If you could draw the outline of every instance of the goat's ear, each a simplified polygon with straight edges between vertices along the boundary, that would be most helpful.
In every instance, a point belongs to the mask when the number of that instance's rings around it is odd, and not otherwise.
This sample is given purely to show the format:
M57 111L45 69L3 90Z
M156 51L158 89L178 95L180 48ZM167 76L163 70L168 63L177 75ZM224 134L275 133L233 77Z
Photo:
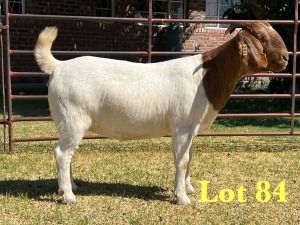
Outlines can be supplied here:
M263 53L263 47L259 40L257 39L247 31L243 31L241 37L241 38L238 42L239 52L245 64L250 67L255 69L259 69L266 68L268 64L267 58L265 53Z

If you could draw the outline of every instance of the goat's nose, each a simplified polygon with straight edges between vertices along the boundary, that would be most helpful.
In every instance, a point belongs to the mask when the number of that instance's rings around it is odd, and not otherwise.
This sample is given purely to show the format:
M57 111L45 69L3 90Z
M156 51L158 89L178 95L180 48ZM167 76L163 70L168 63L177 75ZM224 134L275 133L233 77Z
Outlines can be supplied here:
M287 55L289 54L284 54L283 53L282 58L284 61L288 61L289 56Z

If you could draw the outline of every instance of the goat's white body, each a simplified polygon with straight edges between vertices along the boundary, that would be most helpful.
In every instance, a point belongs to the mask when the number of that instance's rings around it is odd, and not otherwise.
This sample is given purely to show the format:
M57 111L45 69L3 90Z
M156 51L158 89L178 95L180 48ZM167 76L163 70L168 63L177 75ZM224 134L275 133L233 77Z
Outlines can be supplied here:
M191 56L160 63L148 64L143 64L93 57L81 57L66 61L57 62L49 83L49 104L52 115L58 127L60 139L55 151L58 171L59 191L64 193L64 202L75 202L75 197L71 190L71 186L76 187L73 181L70 168L65 166L70 164L74 149L76 149L86 130L90 130L105 136L121 140L152 138L169 135L173 135L174 160L176 168L175 191L178 204L191 204L186 194L195 192L190 182L189 171L189 166L192 154L192 139L198 132L207 130L218 114L208 100L202 83L203 73L201 55Z
M140 139L158 137L169 135L173 136L174 162L176 167L175 190L178 204L191 204L187 195L196 192L190 183L189 168L192 155L192 141L197 132L207 130L216 117L217 112L207 98L203 84L203 78L204 74L201 54L160 63L144 64L86 56L64 61L59 61L53 57L50 50L57 33L57 28L46 28L40 35L35 50L35 57L42 70L50 75L48 96L51 113L58 128L59 136L59 142L55 149L55 155L58 173L59 192L63 194L63 202L72 203L76 201L72 189L76 187L72 179L71 160L75 150L87 129L105 136L121 140Z
M172 135L179 129L185 129L187 133L191 133L195 135L198 130L203 131L207 129L216 117L217 113L207 99L202 83L203 73L200 54L195 56L182 58L160 63L144 64L86 56L59 62L56 67L49 83L49 100L51 112L61 131L61 135L71 135L68 131L75 132L68 127L75 122L84 124L85 128L105 136L121 140L151 138ZM70 124L68 120L75 121Z

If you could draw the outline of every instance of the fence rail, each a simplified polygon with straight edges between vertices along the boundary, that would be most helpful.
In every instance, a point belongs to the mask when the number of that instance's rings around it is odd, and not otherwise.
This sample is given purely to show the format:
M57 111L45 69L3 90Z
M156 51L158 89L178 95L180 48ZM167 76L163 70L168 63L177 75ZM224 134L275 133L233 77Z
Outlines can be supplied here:
M3 117L0 122L4 126L3 130L5 139L7 129L8 131L8 140L10 153L13 151L13 144L16 142L57 140L57 137L30 137L22 138L13 136L13 124L17 122L36 121L51 121L51 117L14 117L12 107L12 102L18 100L36 100L47 99L46 95L12 95L12 83L11 78L20 77L48 77L48 75L41 72L24 72L12 71L10 57L13 55L33 55L33 51L15 49L11 49L10 42L10 19L23 20L43 20L76 21L89 21L105 23L112 23L116 22L123 23L141 23L148 26L148 46L147 51L53 51L53 55L58 55L79 56L83 55L104 56L148 56L148 62L151 63L153 56L169 56L190 55L197 54L197 52L188 52L152 51L152 43L153 25L157 24L176 23L186 24L211 23L221 23L225 24L242 22L240 20L201 20L179 19L162 19L152 18L152 0L149 0L149 18L129 18L107 17L68 16L54 15L12 14L8 12L8 0L4 0L4 10L5 14L4 19L0 24L1 38L2 87L3 95ZM291 94L232 94L229 98L236 99L261 98L283 98L291 100L291 108L290 113L259 113L219 114L217 118L247 118L251 117L262 118L286 117L291 119L290 131L284 132L249 132L245 133L239 132L233 132L229 133L225 132L210 132L198 134L202 136L252 136L256 135L267 136L275 136L295 135L299 136L300 132L295 132L295 118L300 117L300 113L295 113L295 99L300 98L300 94L296 94L296 78L300 77L300 74L296 72L297 57L300 53L297 49L297 35L299 22L298 19L298 1L295 1L295 20L267 20L270 24L294 25L294 34L293 38L294 43L293 50L289 54L293 60L293 64L292 73L277 73L257 74L249 75L249 77L273 77L292 78L292 90ZM100 135L85 136L86 139L106 138ZM243 22L253 22L250 20L242 20ZM3 36L5 39L5 46L3 46Z

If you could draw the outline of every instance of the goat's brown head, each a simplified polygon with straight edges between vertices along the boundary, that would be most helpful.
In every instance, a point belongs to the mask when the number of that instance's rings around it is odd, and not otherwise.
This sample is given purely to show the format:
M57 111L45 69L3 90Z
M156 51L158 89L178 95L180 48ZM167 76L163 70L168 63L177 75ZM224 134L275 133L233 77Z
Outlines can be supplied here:
M265 22L254 22L252 23L243 23L233 24L229 27L225 33L225 36L227 33L231 33L237 28L243 28L243 30L238 33L237 38L237 42L240 54L244 62L248 68L248 72L254 73L257 72L268 71L270 70L276 72L282 71L287 66L288 60L288 52L286 47L282 39L279 34L275 31L269 23Z

